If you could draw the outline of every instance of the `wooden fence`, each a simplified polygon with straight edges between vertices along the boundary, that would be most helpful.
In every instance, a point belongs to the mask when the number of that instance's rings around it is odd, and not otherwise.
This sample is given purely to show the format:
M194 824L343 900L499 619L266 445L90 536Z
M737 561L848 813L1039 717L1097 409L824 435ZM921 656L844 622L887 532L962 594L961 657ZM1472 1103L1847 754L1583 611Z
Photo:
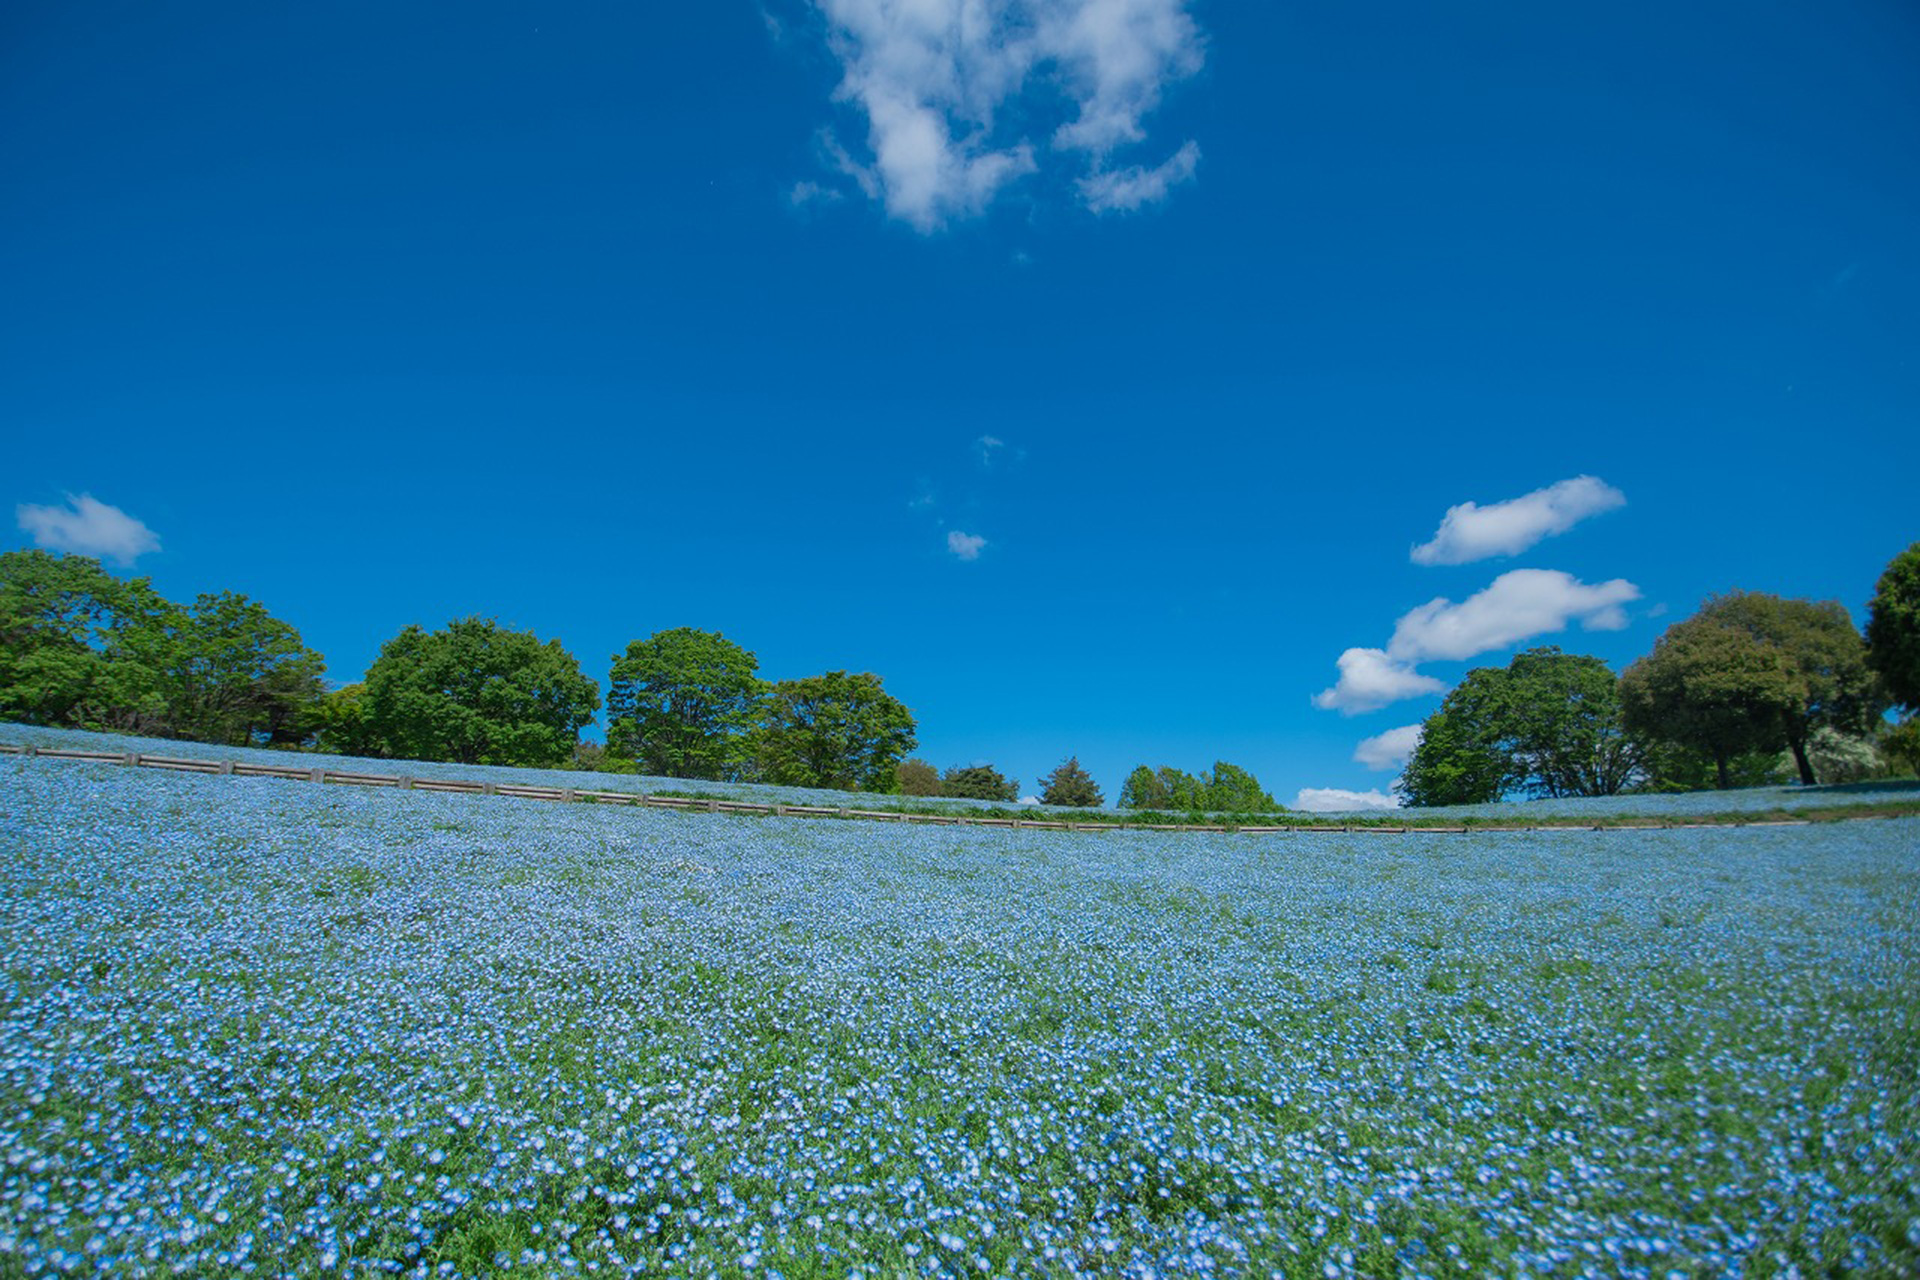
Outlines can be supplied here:
M1025 830L1091 832L1130 830L1286 836L1295 833L1410 834L1419 833L1467 833L1468 826L1359 824L1212 825L1100 822L920 813L750 801L378 774L227 759L172 757L136 752L116 752L0 744L0 753L39 759L69 760L213 775L274 778L312 783L493 796L556 802L580 802L677 810L687 812L886 821L928 825L961 825ZM1507 831L1540 831L1692 828L1729 824L1639 821L1607 824L1568 824L1488 828ZM1807 825L1806 820L1763 820L1732 825Z

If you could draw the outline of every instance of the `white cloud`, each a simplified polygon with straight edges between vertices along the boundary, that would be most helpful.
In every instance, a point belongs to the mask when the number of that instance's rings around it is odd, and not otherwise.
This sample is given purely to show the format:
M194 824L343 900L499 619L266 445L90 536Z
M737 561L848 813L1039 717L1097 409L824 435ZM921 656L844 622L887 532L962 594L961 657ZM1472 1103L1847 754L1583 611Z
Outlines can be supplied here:
M1004 441L992 435L982 435L973 443L982 466L991 466L995 452L1006 447Z
M1384 650L1369 648L1350 648L1341 654L1337 662L1340 673L1338 684L1314 696L1313 703L1323 709L1337 709L1347 716L1370 710L1404 699L1444 691L1446 687L1441 681L1414 671L1408 664L1394 660Z
M1323 813L1373 809L1394 809L1401 806L1398 797L1376 790L1359 792L1334 788L1303 788L1298 792L1293 808L1302 812Z
M1432 540L1411 550L1412 561L1428 565L1462 564L1495 556L1518 554L1547 537L1563 533L1587 517L1625 505L1624 494L1595 477L1583 474L1510 500L1483 507L1469 501L1449 508Z
M1421 740L1423 725L1409 724L1363 740L1355 748L1353 760L1374 770L1396 769L1409 758Z
M1190 140L1165 162L1150 170L1140 166L1093 173L1079 180L1078 187L1087 207L1095 213L1132 211L1165 199L1171 187L1193 178L1200 156L1198 144Z
M1439 597L1407 613L1398 622L1385 654L1396 663L1411 664L1430 659L1465 659L1539 635L1561 632L1576 620L1587 630L1620 630L1628 624L1622 604L1640 598L1639 588L1621 578L1590 586L1561 571L1523 569L1501 574L1490 586L1459 604Z
M953 530L947 533L947 549L960 560L970 562L978 559L982 549L987 545L987 540L983 537Z
M1199 70L1203 43L1184 0L814 0L828 22L830 47L843 68L835 98L855 104L867 118L870 162L840 165L895 217L927 233L955 218L979 214L1005 185L1040 169L1041 157L1079 154L1088 174L1101 176L1116 148L1145 140L1141 120L1155 109L1166 86ZM1110 184L1081 190L1090 209L1135 208L1191 174L1198 150L1190 141L1157 169L1119 169ZM1017 129L1051 107L1045 97L1063 98L1071 117L1038 146Z
M111 559L122 564L131 564L139 555L160 550L160 540L144 523L116 507L98 501L88 494L68 495L66 508L21 504L15 508L19 527L33 538L35 544L46 549Z
M789 190L788 197L789 203L799 209L815 203L832 204L843 198L842 193L830 187L810 181L799 181Z

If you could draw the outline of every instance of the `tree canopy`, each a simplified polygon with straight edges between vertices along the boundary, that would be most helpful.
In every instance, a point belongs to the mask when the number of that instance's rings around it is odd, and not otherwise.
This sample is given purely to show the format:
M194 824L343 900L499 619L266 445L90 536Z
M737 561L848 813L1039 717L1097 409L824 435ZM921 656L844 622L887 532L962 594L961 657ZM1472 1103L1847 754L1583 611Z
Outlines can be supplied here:
M1631 666L1621 679L1624 720L1630 731L1696 748L1714 759L1720 787L1731 785L1730 761L1743 752L1791 751L1801 783L1811 786L1818 780L1806 748L1814 730L1825 725L1856 736L1866 733L1884 705L1867 662L1866 647L1843 606L1745 591L1712 598L1698 613L1669 627L1649 654Z
M896 768L896 790L898 794L916 797L937 797L942 794L940 773L926 760L914 758L903 761Z
M188 608L163 600L144 578L123 581L106 573L96 560L35 550L0 553L0 713L44 724L115 729L234 744L263 740L284 744L305 741L320 692L324 660L303 644L297 630L245 596L232 593L203 594Z
M1408 804L1417 806L1486 803L1518 790L1537 797L1616 795L1639 777L1642 753L1623 728L1617 678L1601 659L1544 646L1516 654L1506 668L1484 667L1470 671L1422 726L1422 736L1396 785Z
M599 707L598 689L558 640L542 642L531 632L505 630L492 620L469 616L431 634L414 624L386 643L367 673L360 725L369 748L389 757L502 765L547 766L567 761L581 729Z
M1910 713L1920 714L1920 542L1915 543L1895 557L1881 574L1870 607L1865 636L1870 664L1878 672L1887 694Z
M750 736L768 685L757 677L756 655L718 633L678 627L630 643L612 666L608 698L608 752L634 759L642 772L665 777L715 779L728 778L750 752Z
M1156 770L1143 764L1130 771L1117 801L1120 808L1139 810L1255 813L1284 811L1284 807L1265 792L1251 772L1225 761L1216 761L1213 770L1195 776L1165 765Z
M1077 807L1098 807L1104 802L1101 790L1075 757L1069 757L1041 780L1041 802L1050 805Z
M780 682L773 687L755 745L762 778L774 784L891 793L898 784L896 768L917 743L915 719L904 705L885 691L878 675L835 671L816 676Z
M1007 778L991 765L976 765L967 767L951 766L941 777L939 794L945 797L1000 801L1017 801L1019 793L1017 781Z
M172 732L201 741L243 744L259 739L282 745L304 742L314 727L313 709L323 694L324 659L303 644L297 631L242 594L201 594L190 609L170 611L167 635L149 649Z

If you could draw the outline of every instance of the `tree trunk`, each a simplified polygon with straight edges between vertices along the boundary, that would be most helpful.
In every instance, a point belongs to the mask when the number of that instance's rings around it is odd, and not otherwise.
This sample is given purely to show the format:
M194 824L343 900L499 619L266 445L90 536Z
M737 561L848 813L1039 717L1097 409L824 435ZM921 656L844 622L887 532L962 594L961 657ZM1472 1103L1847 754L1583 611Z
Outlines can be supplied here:
M1715 749L1714 756L1717 772L1717 788L1723 790L1731 789L1731 780L1727 755L1724 750Z
M1806 752L1804 739L1795 738L1790 740L1790 748L1798 770L1801 783L1806 786L1818 785Z

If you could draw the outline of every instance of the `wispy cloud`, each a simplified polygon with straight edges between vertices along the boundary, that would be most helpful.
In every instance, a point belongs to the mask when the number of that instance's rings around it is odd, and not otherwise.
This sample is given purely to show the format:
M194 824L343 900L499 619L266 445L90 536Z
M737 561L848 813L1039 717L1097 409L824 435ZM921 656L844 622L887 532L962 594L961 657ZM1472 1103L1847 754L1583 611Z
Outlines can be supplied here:
M1397 701L1445 691L1443 682L1415 671L1409 664L1392 659L1385 651L1374 648L1349 648L1336 659L1340 677L1335 685L1314 696L1313 703L1319 707L1352 715L1376 709Z
M1376 790L1360 792L1335 788L1302 788L1297 795L1293 807L1297 811L1320 813L1376 809L1392 809L1400 807L1399 797Z
M975 440L974 447L982 467L991 466L996 452L1005 448L1005 442L999 438L991 435L982 435Z
M1134 210L1164 200L1172 187L1188 181L1194 176L1200 157L1198 144L1189 140L1174 155L1160 165L1150 169L1139 166L1090 174L1079 180L1078 187L1087 207L1097 213Z
M1057 162L1078 168L1081 198L1095 213L1139 208L1192 176L1199 150L1190 140L1156 166L1113 166L1116 151L1145 141L1144 119L1156 109L1167 86L1198 71L1204 57L1201 35L1182 0L813 0L827 21L829 46L842 68L836 99L853 104L867 119L867 159L838 164L893 216L925 233L980 213L1007 184ZM1029 137L1032 122L1050 115L1062 121L1045 138Z
M1375 771L1396 769L1407 761L1420 743L1423 728L1422 724L1409 724L1362 740L1356 748L1352 759Z
M118 508L98 501L88 494L68 495L66 508L21 504L15 508L18 524L41 548L109 559L128 566L139 556L160 550L160 538L141 521Z
M1584 474L1509 500L1482 507L1471 501L1449 507L1433 539L1411 549L1412 562L1428 565L1452 565L1520 553L1544 539L1565 532L1583 519L1625 505L1626 498L1620 491L1593 476Z
M947 532L946 541L948 551L961 561L969 562L977 560L988 541L983 537L956 530Z

